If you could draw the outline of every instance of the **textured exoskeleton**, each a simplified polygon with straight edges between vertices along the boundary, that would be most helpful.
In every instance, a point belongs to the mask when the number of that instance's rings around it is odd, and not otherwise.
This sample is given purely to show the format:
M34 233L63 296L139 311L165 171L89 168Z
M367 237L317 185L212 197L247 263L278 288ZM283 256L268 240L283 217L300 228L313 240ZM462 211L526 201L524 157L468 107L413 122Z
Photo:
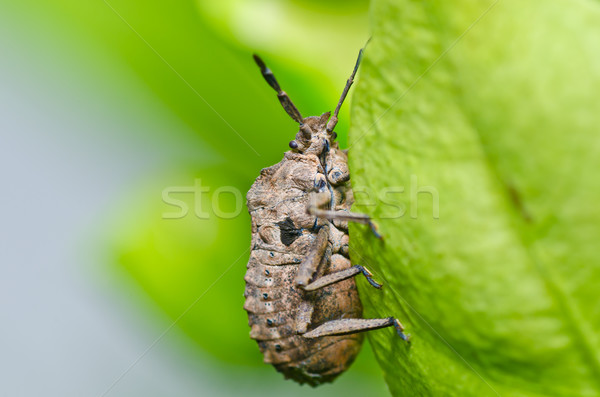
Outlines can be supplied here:
M247 194L247 204L252 220L252 248L245 278L246 283L244 308L249 314L250 336L257 341L266 363L270 363L287 378L315 386L332 380L350 366L361 348L363 331L393 326L404 340L408 340L399 321L392 317L380 319L362 319L362 307L353 277L361 272L374 287L380 288L366 268L351 263L349 257L348 220L368 224L378 236L374 226L366 215L349 213L353 202L346 153L339 148L333 131L341 105L352 83L359 64L361 52L332 118L329 112L317 117L303 118L260 58L255 59L268 83L277 91L279 100L289 115L300 125L300 129L281 162L271 167L263 169Z

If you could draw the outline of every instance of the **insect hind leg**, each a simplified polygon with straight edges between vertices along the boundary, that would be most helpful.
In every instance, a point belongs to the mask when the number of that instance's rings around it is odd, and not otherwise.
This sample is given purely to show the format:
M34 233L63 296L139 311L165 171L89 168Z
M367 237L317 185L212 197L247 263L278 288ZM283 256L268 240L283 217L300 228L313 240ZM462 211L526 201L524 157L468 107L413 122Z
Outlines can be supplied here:
M341 319L329 321L304 334L303 337L308 338L316 338L325 336L344 335L351 334L393 326L396 330L397 334L406 342L410 342L410 335L404 333L404 328L398 319L391 317L380 319Z

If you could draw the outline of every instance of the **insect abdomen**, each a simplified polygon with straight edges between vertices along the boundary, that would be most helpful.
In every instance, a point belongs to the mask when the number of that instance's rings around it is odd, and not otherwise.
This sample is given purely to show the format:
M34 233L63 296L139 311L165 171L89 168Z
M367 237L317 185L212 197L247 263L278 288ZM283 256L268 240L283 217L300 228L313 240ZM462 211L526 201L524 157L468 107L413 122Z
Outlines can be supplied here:
M309 192L314 190L316 181L324 180L324 171L317 157L287 152L280 163L263 170L248 193L248 206L252 219L252 250L245 279L246 284L244 309L248 312L251 337L257 341L265 362L273 365L288 378L304 383L315 385L332 380L349 366L360 350L362 339L360 334L323 337L312 340L301 335L308 330L299 327L301 315L308 316L305 328L312 329L328 321L344 318L361 318L362 309L354 280L350 279L308 293L295 287L295 279L300 263L306 256L316 237L315 217L307 214ZM332 231L322 268L314 277L346 269L352 266L348 258L340 253L340 249L347 240L347 233L330 225ZM301 313L307 307L311 308L310 313Z

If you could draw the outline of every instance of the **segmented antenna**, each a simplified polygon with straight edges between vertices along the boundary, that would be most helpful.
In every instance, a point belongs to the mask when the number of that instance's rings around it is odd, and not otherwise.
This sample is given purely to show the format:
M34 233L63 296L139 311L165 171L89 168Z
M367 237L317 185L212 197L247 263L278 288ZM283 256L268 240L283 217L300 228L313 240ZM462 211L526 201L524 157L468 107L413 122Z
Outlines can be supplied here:
M297 122L302 126L303 124L303 118L298 110L289 97L285 92L281 90L280 86L271 70L267 67L261 58L257 55L253 53L253 58L259 67L264 78L267 82L277 93L278 98L282 106L291 118Z
M336 107L333 115L329 121L327 125L327 130L330 134L335 127L338 121L338 115L342 105L354 81L354 78L358 70L362 58L363 52L363 48L359 52L357 60L354 68L352 73L350 77L347 81L338 103Z

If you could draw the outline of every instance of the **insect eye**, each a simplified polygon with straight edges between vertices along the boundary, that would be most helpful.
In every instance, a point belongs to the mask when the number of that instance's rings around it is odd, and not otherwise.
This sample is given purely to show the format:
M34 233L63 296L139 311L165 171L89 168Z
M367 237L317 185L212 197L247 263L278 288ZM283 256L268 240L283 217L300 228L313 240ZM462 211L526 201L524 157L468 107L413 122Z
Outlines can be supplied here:
M297 149L298 147L298 143L294 140L293 140L289 142L289 147L292 149Z

